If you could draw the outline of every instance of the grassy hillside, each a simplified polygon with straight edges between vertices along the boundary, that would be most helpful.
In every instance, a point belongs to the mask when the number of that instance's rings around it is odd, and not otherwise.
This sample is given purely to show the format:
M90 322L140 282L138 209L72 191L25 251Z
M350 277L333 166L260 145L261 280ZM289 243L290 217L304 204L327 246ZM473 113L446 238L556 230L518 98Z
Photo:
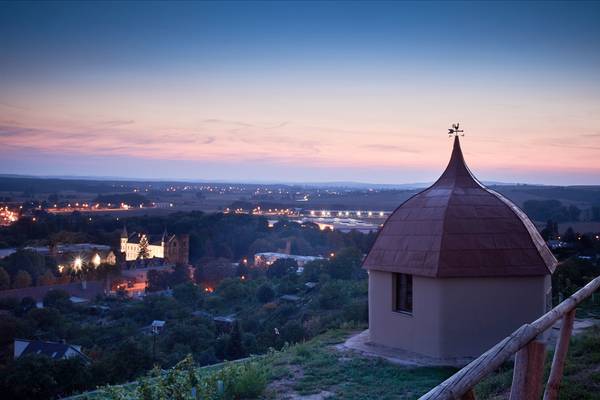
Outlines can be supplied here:
M398 366L377 358L369 358L335 350L334 345L342 342L352 333L365 327L347 326L340 329L332 330L309 341L291 346L287 346L281 351L239 362L218 367L214 366L193 370L201 386L206 382L214 383L218 374L224 381L225 398L297 399L307 395L335 399L414 399L453 373L455 368L413 368ZM152 385L154 394L164 391L164 386L181 387L182 375L190 376L187 371L176 379L160 378L153 378L150 385L144 380L138 383L121 386L103 388L96 392L80 395L73 398L78 400L155 399L154 395L145 398L142 392ZM252 384L247 382L245 390L233 394L233 382L221 371L229 369L244 369L243 365L247 366L248 375L253 375ZM265 382L260 393L253 396L245 396L255 390L257 381ZM250 381L245 375L233 373L235 381ZM188 381L183 391L185 395L191 394L191 386ZM212 398L207 389L202 395ZM179 384L170 383L179 379Z
M219 378L224 381L224 396L209 393L208 387L202 394L208 398L315 399L325 398L334 399L416 399L457 370L452 368L418 368L398 366L380 359L363 357L355 354L336 350L333 345L341 342L359 327L346 327L330 331L304 343L286 347L281 351L243 361L236 366L230 364L192 370L198 387L214 385ZM564 382L561 388L560 399L566 400L585 399L600 399L600 329L592 329L572 341L566 366ZM76 400L158 399L160 393L170 390L170 396L175 399L179 393L191 398L191 385L189 381L190 372L183 369L176 379L172 377L154 378L125 386L104 388L96 392L77 396ZM477 399L506 399L512 377L512 365L508 364L478 385L476 389ZM547 374L552 354L548 353Z

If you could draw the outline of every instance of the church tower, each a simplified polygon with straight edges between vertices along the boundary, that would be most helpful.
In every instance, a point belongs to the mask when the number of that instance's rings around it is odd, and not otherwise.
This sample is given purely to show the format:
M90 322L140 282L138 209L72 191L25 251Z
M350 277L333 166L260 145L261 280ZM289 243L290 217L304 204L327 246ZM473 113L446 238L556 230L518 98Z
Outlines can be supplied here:
M124 226L120 237L120 249L121 253L125 253L126 251L128 240L128 233L126 227L127 226Z

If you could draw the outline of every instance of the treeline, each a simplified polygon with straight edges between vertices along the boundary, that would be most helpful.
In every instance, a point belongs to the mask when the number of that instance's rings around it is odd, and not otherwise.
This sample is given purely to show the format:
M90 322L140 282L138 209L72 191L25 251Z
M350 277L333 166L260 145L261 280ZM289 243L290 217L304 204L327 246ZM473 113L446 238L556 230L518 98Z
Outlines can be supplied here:
M301 224L290 221L283 221L270 228L266 218L242 214L206 214L201 211L173 213L167 216L143 216L116 219L110 216L90 216L75 212L69 215L59 214L44 214L39 216L35 222L30 219L21 219L13 225L0 229L0 247L18 247L28 245L47 245L51 243L90 242L110 245L118 249L120 233L125 225L129 232L146 232L152 234L161 234L166 229L173 234L190 234L190 259L193 264L204 258L225 258L235 260L252 256L256 253L284 249L289 240L292 253L302 255L317 255L329 253L345 247L355 247L364 253L368 251L375 237L375 233L365 234L354 231L346 233L338 231L322 230L316 224L308 223Z
M558 223L577 221L581 219L593 221L600 221L600 205L594 205L583 210L574 205L567 206L557 200L526 200L523 205L523 209L530 219L537 221L546 221L551 220Z
M56 261L51 257L42 255L34 251L28 250L20 250L0 260L0 290L12 288L23 288L35 285L44 285L56 283L57 267Z
M4 192L23 192L31 195L67 191L73 191L87 193L105 193L114 192L123 186L122 191L129 191L128 187L136 182L112 181L102 181L94 180L72 179L42 178L28 177L0 177L0 186Z
M559 200L526 200L523 205L525 213L529 216L530 219L537 221L546 221L551 220L559 223L563 222L579 220L581 213L581 209L574 205L565 206Z

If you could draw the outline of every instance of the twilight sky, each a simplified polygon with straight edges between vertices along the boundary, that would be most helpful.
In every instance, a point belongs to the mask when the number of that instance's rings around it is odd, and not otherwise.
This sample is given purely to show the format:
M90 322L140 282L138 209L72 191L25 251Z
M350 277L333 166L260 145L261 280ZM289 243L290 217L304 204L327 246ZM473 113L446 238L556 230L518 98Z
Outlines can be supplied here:
M449 159L452 142L445 133L451 123L460 121L466 132L461 145L471 169L482 180L555 184L600 184L600 3L449 2L213 3L47 3L0 3L0 173L253 181L355 181L381 183L403 183L435 180Z

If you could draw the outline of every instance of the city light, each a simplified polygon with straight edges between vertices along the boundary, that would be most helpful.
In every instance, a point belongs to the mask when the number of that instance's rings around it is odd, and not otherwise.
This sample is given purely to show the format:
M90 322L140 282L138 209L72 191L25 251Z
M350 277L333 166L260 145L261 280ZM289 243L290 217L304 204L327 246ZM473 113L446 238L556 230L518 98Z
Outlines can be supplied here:
M73 264L74 269L77 271L81 270L83 261L82 261L81 257L76 257Z
M92 262L95 267L97 267L99 266L101 262L101 258L100 258L99 254L94 254L96 255L92 258Z

